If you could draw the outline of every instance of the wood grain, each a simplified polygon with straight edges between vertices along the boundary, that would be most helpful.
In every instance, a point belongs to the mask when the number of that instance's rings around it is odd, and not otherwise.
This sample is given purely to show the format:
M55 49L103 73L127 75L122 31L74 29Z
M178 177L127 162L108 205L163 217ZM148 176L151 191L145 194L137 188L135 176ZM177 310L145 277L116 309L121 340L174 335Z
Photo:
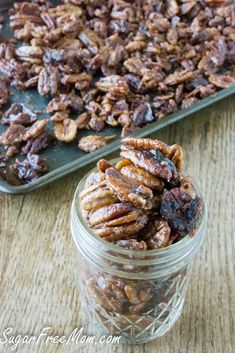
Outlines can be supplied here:
M199 182L202 192L206 198L209 210L209 216L205 242L195 262L194 271L187 294L185 306L182 316L171 330L163 337L148 344L136 346L82 344L77 345L40 344L20 345L16 352L27 353L60 353L64 352L103 353L115 352L138 353L234 353L234 347L234 299L235 287L233 263L234 258L235 180L235 115L234 96L153 135L169 143L181 143L185 152L185 164L187 173L195 177ZM83 308L80 309L78 284L79 270L76 250L70 234L69 221L71 200L78 181L90 167L68 176L57 182L33 193L23 196L0 195L0 335L6 327L13 327L14 333L31 334L38 334L43 327L51 326L54 333L62 334L71 332L74 328L84 326L84 333L88 334L95 331L85 321ZM11 352L10 345L0 345L0 352Z

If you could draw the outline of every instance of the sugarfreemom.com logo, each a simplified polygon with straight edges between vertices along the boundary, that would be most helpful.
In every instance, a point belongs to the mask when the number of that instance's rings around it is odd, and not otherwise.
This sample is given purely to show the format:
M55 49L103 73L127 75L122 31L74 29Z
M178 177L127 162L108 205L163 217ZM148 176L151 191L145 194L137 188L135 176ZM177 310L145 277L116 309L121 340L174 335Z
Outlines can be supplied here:
M93 344L93 345L100 344L119 344L121 336L104 335L100 336L92 335L85 335L83 327L79 328L75 328L73 331L68 334L59 335L57 334L52 334L52 327L44 327L38 335L30 334L20 334L14 333L13 327L9 327L4 329L0 336L0 347L2 346L9 345L12 351L14 351L19 347L23 345L38 344L46 344L44 345L52 344L67 345L71 343L78 345Z

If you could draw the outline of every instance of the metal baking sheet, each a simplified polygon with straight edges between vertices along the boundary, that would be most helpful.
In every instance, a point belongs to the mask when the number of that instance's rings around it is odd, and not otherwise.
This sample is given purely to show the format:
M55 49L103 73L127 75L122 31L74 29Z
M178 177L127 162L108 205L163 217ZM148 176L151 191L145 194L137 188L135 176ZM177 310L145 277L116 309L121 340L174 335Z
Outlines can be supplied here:
M94 152L88 154L77 148L77 141L69 145L58 143L53 147L43 151L43 155L47 159L49 167L49 172L38 179L30 183L24 184L11 172L9 168L6 170L0 167L0 191L7 193L16 194L30 192L59 178L74 171L79 169L92 162L119 149L121 129L108 127L100 134L107 135L117 135L113 141L103 148ZM162 120L154 122L135 132L133 135L137 137L143 137L161 129L166 126L174 123L181 119L206 107L234 93L235 93L235 85L220 91L216 96L202 100L187 109L180 110L168 116ZM11 99L9 105L16 102L23 103L32 110L44 111L50 99L45 97L41 97L35 89L20 92L12 88L11 91ZM13 1L1 0L0 9L1 13L7 19L8 18L7 11L2 11L2 9L10 6ZM12 33L6 20L2 32L2 37L12 37ZM79 131L77 140L82 136L98 133L85 130ZM41 113L38 118L44 118L48 115ZM2 126L0 126L0 133L6 129Z

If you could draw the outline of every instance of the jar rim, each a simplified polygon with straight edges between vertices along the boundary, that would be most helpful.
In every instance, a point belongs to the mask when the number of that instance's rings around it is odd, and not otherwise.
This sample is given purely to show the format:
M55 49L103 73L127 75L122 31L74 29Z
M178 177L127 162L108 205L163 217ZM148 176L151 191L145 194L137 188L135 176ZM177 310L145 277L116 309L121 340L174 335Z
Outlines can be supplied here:
M92 168L79 182L75 192L72 204L72 210L73 216L75 215L76 221L79 222L82 228L87 234L92 237L94 241L103 246L108 250L116 252L117 254L124 255L132 256L137 255L142 255L146 258L161 255L161 256L170 255L176 251L178 251L189 245L190 243L195 241L195 240L203 230L205 226L207 218L207 208L204 200L199 190L197 182L192 178L194 187L195 187L197 192L200 196L202 200L202 209L199 221L198 222L198 227L195 234L191 237L187 234L183 239L164 248L148 250L146 251L124 248L116 244L111 243L107 241L103 238L97 235L90 227L82 215L80 207L80 200L79 195L83 187L88 176L93 172L97 171L97 167ZM116 163L120 158L110 160L110 162Z

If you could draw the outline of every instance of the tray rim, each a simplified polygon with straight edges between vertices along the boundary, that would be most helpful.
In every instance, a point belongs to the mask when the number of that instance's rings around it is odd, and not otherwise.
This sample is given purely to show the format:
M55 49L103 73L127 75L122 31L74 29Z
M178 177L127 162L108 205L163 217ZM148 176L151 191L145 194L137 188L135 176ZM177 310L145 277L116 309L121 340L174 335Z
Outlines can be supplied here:
M11 194L24 194L33 191L77 170L99 159L100 158L110 154L119 149L121 137L98 150L78 158L40 177L36 180L29 183L15 186L11 185L4 181L0 181L0 192ZM230 86L232 87L220 90L214 97L205 98L188 108L179 110L177 112L173 113L162 119L149 124L129 136L144 137L147 135L157 131L203 109L235 93L235 85Z

